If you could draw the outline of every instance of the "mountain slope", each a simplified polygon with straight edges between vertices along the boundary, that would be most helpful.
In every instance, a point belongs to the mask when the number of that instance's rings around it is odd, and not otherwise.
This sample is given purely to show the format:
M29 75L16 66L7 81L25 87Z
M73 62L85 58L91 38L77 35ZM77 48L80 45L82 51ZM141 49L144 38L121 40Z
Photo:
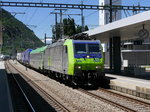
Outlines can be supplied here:
M32 30L31 30L25 25L21 22L15 18L10 13L3 9L1 9L0 13L1 17L0 20L2 21L3 29L3 42L2 53L5 54L13 55L14 53L24 51L26 49L30 48L32 49L43 46L44 44L39 38L38 39Z

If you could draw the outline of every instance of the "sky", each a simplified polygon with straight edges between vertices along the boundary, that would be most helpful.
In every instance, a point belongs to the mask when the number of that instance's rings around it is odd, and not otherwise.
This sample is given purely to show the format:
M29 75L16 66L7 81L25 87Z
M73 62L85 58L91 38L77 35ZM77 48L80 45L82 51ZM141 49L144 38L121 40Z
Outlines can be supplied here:
M48 36L46 37L52 37L52 26L55 25L55 15L49 13L54 12L54 9L52 8L37 8L19 7L1 7L3 8L9 12L25 12L25 14L18 14L14 17L16 18L20 21L22 21L25 25L29 25L28 27L32 30L33 30L35 34L38 38L43 39L45 34ZM27 2L35 2L52 3L58 3L75 4L81 4L81 1L83 1L84 4L89 5L97 5L99 4L99 0L2 0L1 1ZM96 10L84 10L85 25L88 25L89 29L94 29L92 28L98 27L99 21L99 12ZM122 5L129 5L131 6L140 4L142 6L149 6L150 8L150 0L122 0ZM68 10L64 12L67 14L81 14L81 10L75 9L68 9ZM76 24L82 25L81 24L81 16L76 15L70 15L71 17L75 19ZM122 16L123 18L126 17L124 12L122 10ZM64 15L63 14L63 18L68 18L68 16ZM35 27L31 26L33 25L37 27ZM129 13L131 13L130 11ZM58 19L59 21L59 18Z

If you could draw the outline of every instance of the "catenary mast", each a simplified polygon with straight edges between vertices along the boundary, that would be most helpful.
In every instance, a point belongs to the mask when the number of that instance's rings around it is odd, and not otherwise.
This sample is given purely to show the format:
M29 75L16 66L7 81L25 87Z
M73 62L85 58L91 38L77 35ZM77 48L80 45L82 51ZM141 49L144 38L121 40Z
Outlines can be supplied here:
M112 12L112 19L110 22L110 14L111 14L110 10L100 10L99 13L99 25L101 26L109 23L117 20L121 19L121 10L111 10ZM123 0L99 0L99 5L106 6L111 4L112 5L121 5L121 1ZM111 2L113 3L110 3Z

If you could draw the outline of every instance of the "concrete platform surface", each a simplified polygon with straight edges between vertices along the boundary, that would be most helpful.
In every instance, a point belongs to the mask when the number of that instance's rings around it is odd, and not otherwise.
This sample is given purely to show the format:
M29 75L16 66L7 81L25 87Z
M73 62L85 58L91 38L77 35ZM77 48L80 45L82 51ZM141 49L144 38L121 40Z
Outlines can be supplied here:
M5 69L4 65L4 61L0 61L0 112L13 112L11 100L9 89L8 82Z
M114 86L119 87L123 90L123 89L127 89L132 91L132 90L137 93L146 94L150 96L150 80L147 80L135 78L128 77L115 75L111 74L106 74L106 78L107 76L110 80L110 86Z

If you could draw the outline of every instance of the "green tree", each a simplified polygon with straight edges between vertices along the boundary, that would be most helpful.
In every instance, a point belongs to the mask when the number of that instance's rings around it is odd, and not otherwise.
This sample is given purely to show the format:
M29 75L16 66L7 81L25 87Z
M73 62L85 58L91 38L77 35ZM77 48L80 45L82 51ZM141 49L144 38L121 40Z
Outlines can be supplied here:
M69 36L76 34L76 31L74 19L69 19L68 17L68 31L67 29L68 33Z
M55 42L59 39L61 38L61 34L60 25L61 27L60 23L57 23L54 27L53 25L52 32L52 36L53 42Z
M86 24L84 30L87 31L89 30L88 26Z
M77 33L81 33L82 31L82 26L78 25L77 26L76 31Z
M64 35L68 35L68 19L66 18L64 19L63 20L64 31Z
M82 32L82 26L78 25L76 25L74 19L72 18L73 19L67 18L69 19L66 18L64 19L63 20L63 28L64 32L63 30L65 36L71 36ZM53 27L52 31L53 35L53 38L55 41L59 39L60 37L61 39L61 35L59 34L61 34L60 23L56 23L58 24L54 27ZM88 30L88 26L86 24L84 29L85 29L86 32Z

